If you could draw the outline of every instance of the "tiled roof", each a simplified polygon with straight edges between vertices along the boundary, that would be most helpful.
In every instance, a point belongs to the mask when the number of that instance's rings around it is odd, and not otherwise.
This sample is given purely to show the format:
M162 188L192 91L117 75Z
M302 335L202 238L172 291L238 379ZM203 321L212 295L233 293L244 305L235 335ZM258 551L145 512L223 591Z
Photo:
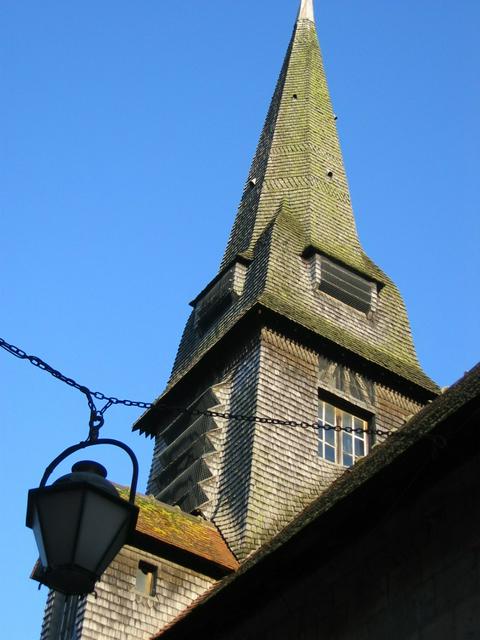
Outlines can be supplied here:
M136 528L136 532L164 545L197 557L223 568L228 572L236 570L239 566L237 561L227 546L215 525L199 517L194 517L175 508L160 502L152 497L137 494L135 502L140 509ZM123 487L119 489L121 497L127 499L129 490Z
M212 616L211 607L215 605L215 597L226 591L240 579L248 580L248 574L255 568L312 524L333 511L346 499L374 479L417 445L429 439L431 448L449 446L445 437L456 437L455 432L465 423L467 414L475 426L474 413L480 411L480 362L444 393L414 416L398 433L376 448L365 458L349 469L270 542L262 547L245 561L237 572L218 583L201 596L160 632L154 638L183 638L188 631L189 618L192 614L198 617L193 621L198 623L198 618L203 615Z

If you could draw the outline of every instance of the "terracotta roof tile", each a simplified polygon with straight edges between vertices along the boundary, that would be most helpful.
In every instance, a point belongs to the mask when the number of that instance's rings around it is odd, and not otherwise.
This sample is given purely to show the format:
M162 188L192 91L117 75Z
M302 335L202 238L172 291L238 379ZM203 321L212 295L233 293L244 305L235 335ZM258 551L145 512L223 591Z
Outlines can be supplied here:
M229 549L215 525L204 520L190 515L175 508L160 502L153 497L137 494L135 502L140 510L136 528L136 532L181 551L186 552L230 571L236 570L239 565L235 557ZM121 497L128 498L128 488L118 487Z

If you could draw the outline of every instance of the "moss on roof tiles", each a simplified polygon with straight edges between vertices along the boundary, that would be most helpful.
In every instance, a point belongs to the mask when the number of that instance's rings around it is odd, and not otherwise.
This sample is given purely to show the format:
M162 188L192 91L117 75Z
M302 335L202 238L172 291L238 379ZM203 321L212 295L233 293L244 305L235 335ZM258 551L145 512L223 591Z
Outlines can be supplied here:
M418 367L409 363L393 357L387 352L376 348L367 342L359 339L347 331L323 318L306 312L290 304L288 300L274 294L265 293L260 299L261 304L273 311L282 315L329 340L375 364L383 367L405 379L418 385L434 393L438 393L438 386Z
M178 509L160 502L154 498L137 493L135 503L139 508L139 514L136 527L136 531L158 541L195 555L199 557L231 570L238 568L238 563L215 526L201 518L194 517ZM122 498L128 499L129 489L122 487L117 487Z
M361 251L350 201L349 191L337 135L334 114L330 100L314 23L308 20L299 20L296 25L248 178L257 180L253 192L247 189L242 199L225 255L223 265L243 251L251 251L262 232L274 216L281 200L287 195L293 212L313 244L329 245L332 250L340 251L347 262L359 264ZM339 236L345 239L339 247Z
M344 348L413 382L437 394L439 388L423 372L418 362L411 337L408 319L402 299L396 287L381 270L366 259L365 264L384 285L379 295L379 303L374 324L365 318L356 322L343 321L339 314L334 318L323 313L319 298L322 294L316 292L311 282L309 271L302 260L304 236L288 206L284 206L274 222L269 251L269 265L265 288L259 298L261 304ZM348 314L353 317L356 311L352 309ZM337 307L343 307L343 303L337 303ZM358 319L363 316L358 312Z

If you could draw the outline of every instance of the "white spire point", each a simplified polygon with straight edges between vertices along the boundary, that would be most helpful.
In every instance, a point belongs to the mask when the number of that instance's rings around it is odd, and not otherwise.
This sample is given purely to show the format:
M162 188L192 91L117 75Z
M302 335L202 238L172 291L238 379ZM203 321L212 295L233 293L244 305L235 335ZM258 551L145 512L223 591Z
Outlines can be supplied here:
M307 19L314 22L314 11L313 0L301 0L301 4L298 16L298 20L303 19Z

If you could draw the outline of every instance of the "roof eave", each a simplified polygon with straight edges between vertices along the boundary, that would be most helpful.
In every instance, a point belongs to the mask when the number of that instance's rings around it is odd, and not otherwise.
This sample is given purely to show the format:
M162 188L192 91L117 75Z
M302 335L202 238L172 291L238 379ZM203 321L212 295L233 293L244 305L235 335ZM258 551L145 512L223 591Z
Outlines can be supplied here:
M167 542L137 529L128 541L128 544L136 549L140 549L158 557L216 580L223 578L238 569L239 565L238 562L234 561L228 563L221 563L201 555L193 553L185 549Z
M313 346L325 345L329 348L341 348L339 353L347 354L361 365L374 368L383 380L406 389L424 402L428 402L436 397L440 391L436 384L425 375L425 385L412 377L406 377L342 345L283 315L264 303L258 302L250 308L226 331L201 356L177 381L155 400L151 408L146 411L133 425L132 430L154 437L158 432L158 411L168 411L168 406L175 406L175 398L181 396L181 389L188 385L191 378L204 368L219 348L225 349L226 340L235 343L239 333L244 333L250 329L264 326L268 317L274 325L298 335L301 334ZM172 410L172 416L176 410Z

